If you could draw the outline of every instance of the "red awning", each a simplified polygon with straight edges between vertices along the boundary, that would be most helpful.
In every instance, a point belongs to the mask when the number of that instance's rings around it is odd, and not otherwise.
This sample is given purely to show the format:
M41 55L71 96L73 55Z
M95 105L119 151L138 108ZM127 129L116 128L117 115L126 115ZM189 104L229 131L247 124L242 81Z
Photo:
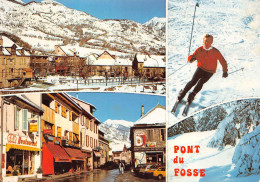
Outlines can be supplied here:
M66 152L61 146L49 143L47 143L45 144L48 149L53 156L53 157L56 163L57 162L71 162L70 156L69 156Z
M71 158L71 160L86 160L85 157L84 153L83 153L78 149L68 148L64 148L65 150Z

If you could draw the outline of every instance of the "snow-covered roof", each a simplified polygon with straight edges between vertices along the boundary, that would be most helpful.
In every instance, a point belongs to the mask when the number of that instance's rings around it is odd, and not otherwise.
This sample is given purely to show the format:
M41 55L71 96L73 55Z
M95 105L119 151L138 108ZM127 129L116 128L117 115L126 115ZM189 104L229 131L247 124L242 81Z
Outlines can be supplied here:
M124 146L125 144L127 148L131 147L130 144L126 143L110 143L109 145L112 150L112 152L117 152L115 151L119 152L117 151L123 151Z
M13 45L14 44L15 44L12 40L5 36L1 36L0 35L0 39L2 37L3 41L3 47L12 47Z
M95 65L98 66L96 65L100 66L98 65L102 66L100 65L105 66L114 66L116 62L114 59L97 59L99 60L95 60L92 65Z
M117 58L115 64L115 65L122 66L132 66L132 61L128 59L123 59Z
M147 113L134 123L137 124L165 124L166 122L166 112L165 108L161 105L159 104L157 105Z
M74 48L73 47L65 46L60 46L61 49L69 56L74 56L74 52L75 52L77 51L73 50Z
M137 54L136 57L139 63L140 62L141 63L147 60L148 58L149 60L149 56L147 55Z
M161 68L166 67L166 61L165 63L161 57L152 57L150 58L145 61L144 62L143 67L163 67Z
M6 48L2 48L3 55L7 55L8 56L12 54L6 49Z

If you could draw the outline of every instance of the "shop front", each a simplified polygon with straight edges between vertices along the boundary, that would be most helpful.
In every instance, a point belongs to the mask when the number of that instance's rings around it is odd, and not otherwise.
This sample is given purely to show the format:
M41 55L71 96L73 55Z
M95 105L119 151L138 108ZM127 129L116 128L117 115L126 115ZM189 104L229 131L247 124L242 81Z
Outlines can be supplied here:
M33 136L29 137L30 136L20 136L24 134L14 134L8 133L10 134L6 134L6 141L4 154L5 158L3 159L5 163L5 168L3 176L8 182L8 177L15 176L21 177L24 178L28 177L35 176L37 170L40 166L40 151L39 141L36 141L37 137Z
M74 148L64 148L65 152L66 151L70 158L72 162L72 170L75 171L81 171L85 169L86 169L86 161L85 154L81 152L81 150Z
M44 175L53 174L58 174L68 172L72 167L72 162L70 157L64 149L64 148L59 145L52 143L44 143L42 149L42 165L43 173Z
M96 151L94 151L94 155L93 162L94 163L93 166L95 168L99 168L100 167L100 163L101 153Z

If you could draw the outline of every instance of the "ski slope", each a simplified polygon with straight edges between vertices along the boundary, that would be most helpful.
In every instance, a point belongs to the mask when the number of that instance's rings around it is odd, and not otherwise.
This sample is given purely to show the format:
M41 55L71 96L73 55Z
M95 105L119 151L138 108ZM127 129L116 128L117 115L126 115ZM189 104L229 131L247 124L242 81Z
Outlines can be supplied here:
M214 35L214 41L212 46L217 48L224 56L228 63L229 74L228 78L222 78L222 68L219 63L217 71L197 95L189 110L188 115L193 113L203 108L226 101L240 98L260 96L260 83L259 79L260 65L260 59L259 55L260 49L259 29L260 25L260 4L258 0L244 1L246 0L201 0L196 10L193 35L191 43L190 54L192 54L198 47L203 45L203 36L207 33ZM184 88L187 82L192 78L193 74L197 68L196 62L191 64L187 62L187 58L189 49L194 9L197 1L193 0L188 1L176 0L169 0L168 5L168 84L168 114L171 115L170 111L173 106L179 91ZM183 118L182 113L184 106L180 104L174 116L175 120L169 119L168 127ZM184 100L188 99L186 94Z
M207 145L210 140L215 134L216 130L199 132L186 133L181 135L177 135L169 138L167 145L168 145L167 156L167 171L168 181L187 182L209 182L207 181L214 182L226 181L233 182L258 182L260 179L260 175L253 175L242 177L236 177L234 171L233 172L234 167L232 163L232 158L235 151L235 147L227 146L221 151L216 148L207 147ZM184 177L180 176L176 177L174 174L174 168L185 169L205 169L205 177L196 177L192 176L190 177L186 176ZM175 155L174 152L174 145L183 146L193 146L198 145L200 146L199 153L191 154L190 153L180 154L180 152ZM184 157L184 164L173 164L173 160L175 156Z

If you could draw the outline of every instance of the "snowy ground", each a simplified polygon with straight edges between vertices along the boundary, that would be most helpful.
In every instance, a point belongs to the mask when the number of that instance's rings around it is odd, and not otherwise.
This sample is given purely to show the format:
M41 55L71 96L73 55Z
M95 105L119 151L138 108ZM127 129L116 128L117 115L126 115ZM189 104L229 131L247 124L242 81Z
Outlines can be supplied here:
M215 134L216 130L212 130L214 131L210 131L187 133L171 137L168 141L167 146L167 171L168 181L189 182L194 182L198 181L203 182L218 182L222 181L239 182L258 182L260 179L260 175L252 175L244 177L237 177L233 174L232 170L234 166L232 166L232 158L236 147L227 146L221 151L215 148L210 148L206 146L210 140ZM205 177L178 177L174 176L174 168L185 169L205 169ZM196 145L200 145L199 153L187 154L188 153L182 154L179 151L176 155L174 152L174 146L194 146ZM173 159L177 156L184 158L184 164L173 164Z
M260 73L260 60L259 56L260 48L260 41L259 37L260 33L260 16L259 12L260 4L258 0L247 1L243 0L201 0L196 10L196 15L193 36L191 46L191 54L197 48L202 45L203 36L207 33L212 34L214 38L213 46L220 50L227 61L230 75L226 79L222 78L222 68L219 64L216 74L204 86L201 91L197 95L189 110L189 114L209 106L229 100L246 97L259 96L260 92L259 71ZM187 59L189 47L194 9L196 1L169 0L168 5L168 78L167 82L168 100L168 113L171 115L170 111L173 106L179 91L184 88L186 84L191 78L197 67L195 63L191 64L187 63ZM182 117L183 106L180 106L174 116L175 119L169 119L169 127ZM244 67L244 70L239 70Z
M104 91L124 92L137 93L147 93L165 95L166 91L165 82L140 82L140 84L138 80L129 81L124 84L120 82L115 81L106 83L104 77L94 77L89 79L89 83L81 78L66 77L54 76L49 76L45 79L41 81L48 84L44 84L37 82L36 84L35 82L27 88L13 89L15 88L1 89L0 91L7 92L16 92L14 93L21 92L41 91L43 92L48 91L46 92L55 91L77 90L84 91L99 91L97 92ZM94 80L94 82L91 81Z

